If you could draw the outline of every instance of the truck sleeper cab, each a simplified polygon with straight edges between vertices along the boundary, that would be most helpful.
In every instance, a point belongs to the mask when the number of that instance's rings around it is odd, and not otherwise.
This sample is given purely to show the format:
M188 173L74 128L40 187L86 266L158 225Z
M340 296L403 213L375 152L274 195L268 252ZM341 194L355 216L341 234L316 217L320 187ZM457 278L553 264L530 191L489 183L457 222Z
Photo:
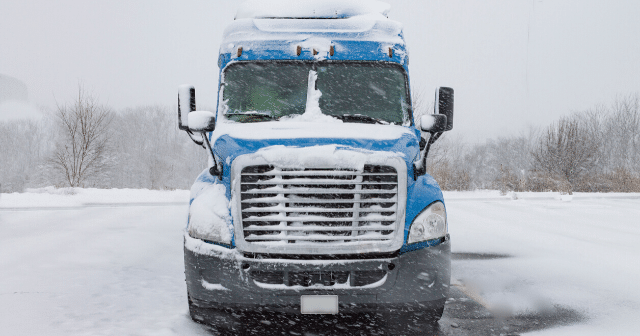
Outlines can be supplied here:
M239 10L235 21L225 31L218 62L220 72L217 114L195 110L195 89L189 85L179 88L179 127L208 152L210 168L202 172L192 187L188 223L184 237L185 271L191 318L237 334L242 329L242 314L254 312L276 312L294 314L374 313L384 317L390 329L402 333L409 323L419 330L420 323L433 323L441 317L450 284L450 241L443 196L435 180L424 171L429 147L443 132L452 129L453 90L442 87L436 93L436 112L413 122L408 73L408 57L400 25L386 17L389 7L382 2L368 7L345 7L338 2L318 8L273 12L268 6L256 11L251 1ZM422 139L420 130L428 133L429 139Z

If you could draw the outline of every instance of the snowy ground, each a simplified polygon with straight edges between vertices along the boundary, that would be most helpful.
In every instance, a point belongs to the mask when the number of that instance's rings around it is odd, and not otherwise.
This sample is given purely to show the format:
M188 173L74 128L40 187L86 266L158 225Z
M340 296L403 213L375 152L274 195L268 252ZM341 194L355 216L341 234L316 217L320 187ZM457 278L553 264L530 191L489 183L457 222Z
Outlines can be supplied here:
M190 321L187 310L182 257L182 237L189 191L107 190L40 190L25 193L0 195L0 330L6 335L206 335L209 331ZM496 314L534 313L560 306L578 311L587 319L579 324L535 332L530 335L635 335L640 325L640 267L640 194L575 194L572 201L561 201L556 193L526 193L503 196L493 191L445 193L454 252L501 254L508 257L485 260L454 260L452 281Z

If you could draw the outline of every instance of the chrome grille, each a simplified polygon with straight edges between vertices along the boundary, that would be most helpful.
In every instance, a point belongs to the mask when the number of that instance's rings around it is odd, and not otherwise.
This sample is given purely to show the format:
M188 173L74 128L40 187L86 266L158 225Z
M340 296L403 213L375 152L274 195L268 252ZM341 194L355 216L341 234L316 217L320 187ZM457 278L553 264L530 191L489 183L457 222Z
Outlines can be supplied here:
M399 197L399 174L394 166L367 164L362 170L326 168L309 168L301 169L276 167L270 164L245 166L240 169L239 198L242 239L248 246L278 247L282 250L289 250L293 247L314 246L317 253L338 253L331 246L355 245L355 250L362 251L356 247L364 244L364 249L379 252L391 249L388 247L398 241L399 228L404 216L404 197ZM314 249L299 252L313 253Z

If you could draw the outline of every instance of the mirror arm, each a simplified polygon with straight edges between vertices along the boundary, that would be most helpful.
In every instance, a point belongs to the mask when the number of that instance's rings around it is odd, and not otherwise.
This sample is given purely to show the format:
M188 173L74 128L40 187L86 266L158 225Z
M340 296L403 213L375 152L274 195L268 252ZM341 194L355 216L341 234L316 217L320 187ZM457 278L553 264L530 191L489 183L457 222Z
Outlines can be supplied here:
M423 159L423 165L424 173L422 174L426 173L426 161L431 145L437 141L443 133L444 132L437 132L439 133L431 134L431 135L425 149L425 153Z
M219 167L213 151L209 140L206 133L205 132L201 132L202 139L206 149L210 156L212 166L210 167L209 171L211 175L216 176L221 180L222 178L223 169Z
M194 133L191 131L187 129L186 132L187 134L193 142L197 144L197 145L202 147L206 149L206 146L205 146L203 141L198 139L194 138Z
M417 177L426 174L426 170L427 162L426 162L431 145L436 142L439 138L443 133L444 132L439 132L437 133L430 133L430 136L424 150L424 153L421 158L420 166L418 168L414 163L414 180L417 180Z

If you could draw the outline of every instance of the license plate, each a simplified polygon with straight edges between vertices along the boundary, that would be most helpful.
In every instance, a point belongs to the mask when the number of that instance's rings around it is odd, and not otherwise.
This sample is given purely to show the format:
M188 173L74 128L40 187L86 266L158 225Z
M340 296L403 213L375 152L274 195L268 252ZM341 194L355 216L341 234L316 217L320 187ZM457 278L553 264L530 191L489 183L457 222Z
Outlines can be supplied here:
M302 295L301 298L301 314L338 314L338 295Z

